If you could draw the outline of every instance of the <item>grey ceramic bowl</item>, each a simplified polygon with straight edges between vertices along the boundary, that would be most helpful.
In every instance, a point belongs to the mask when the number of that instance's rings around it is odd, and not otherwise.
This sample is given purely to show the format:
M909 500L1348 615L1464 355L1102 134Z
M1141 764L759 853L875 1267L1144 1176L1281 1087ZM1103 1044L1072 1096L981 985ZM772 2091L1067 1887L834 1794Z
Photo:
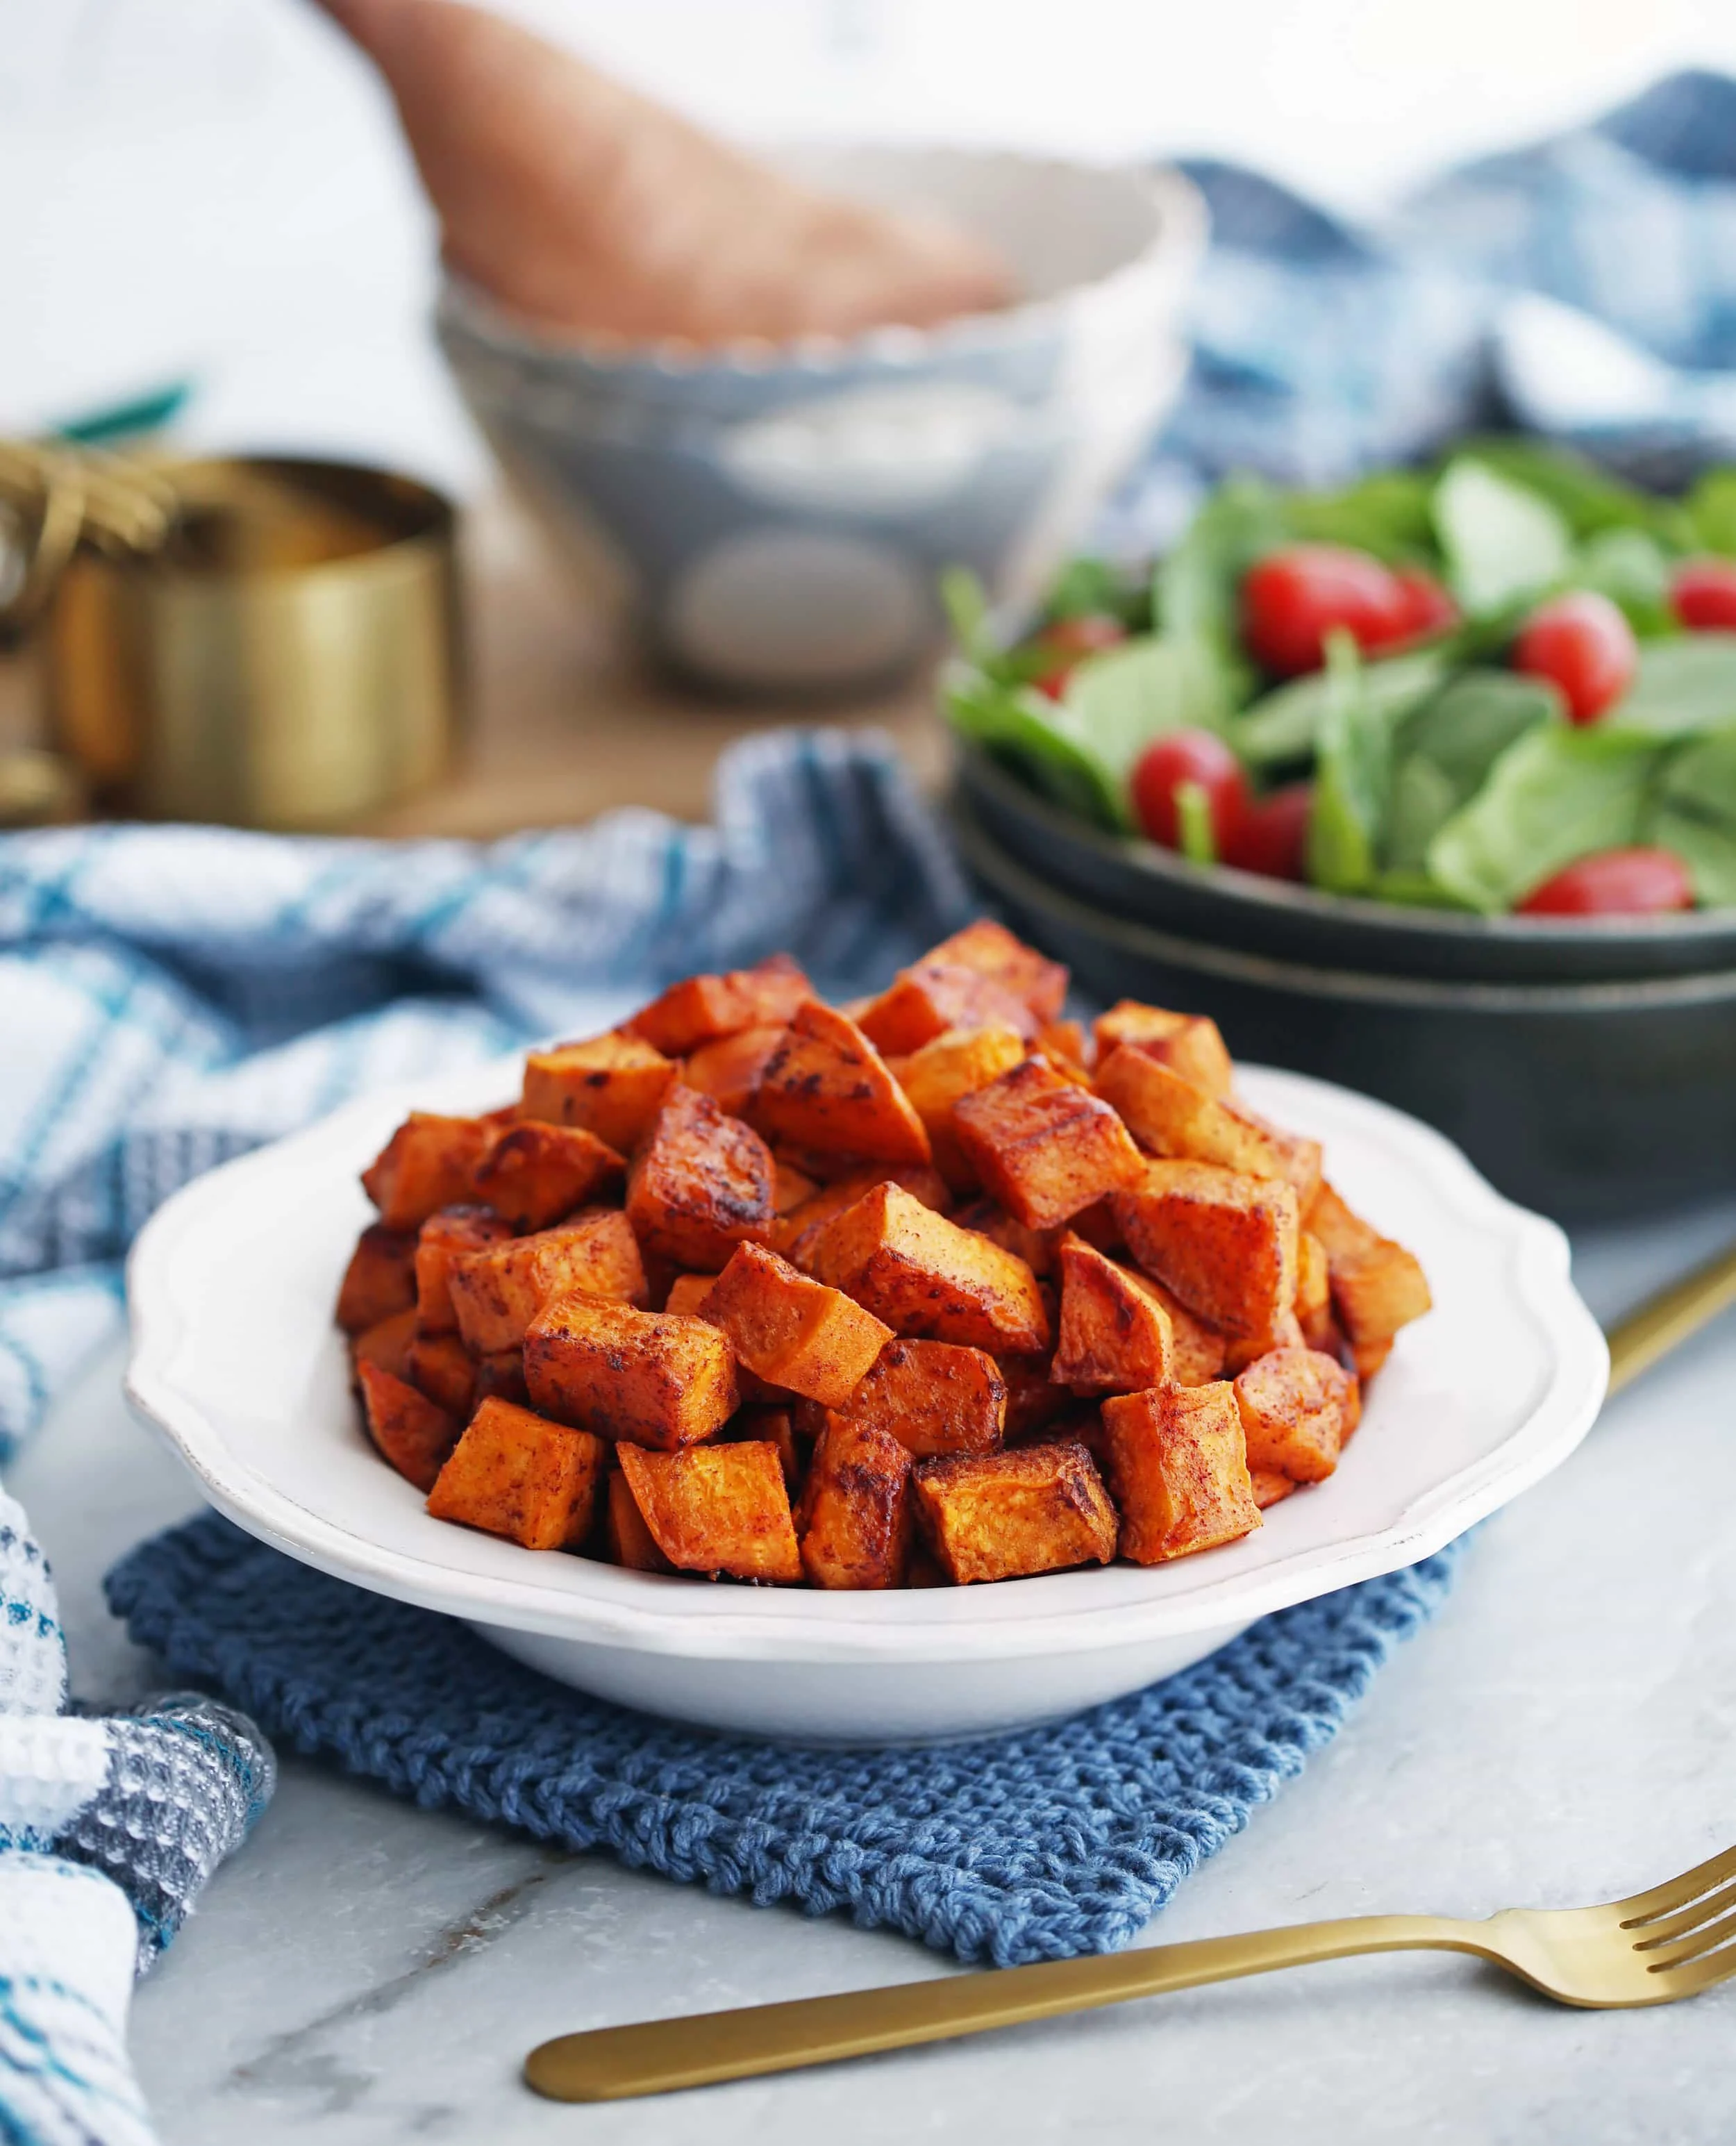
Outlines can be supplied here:
M1306 906L1281 910L1282 950L1205 936L1200 911L1177 906L1165 924L1124 904L1107 907L1061 884L1053 848L1015 855L978 807L980 785L966 779L954 795L953 825L968 865L1016 927L1071 967L1080 984L1105 1000L1129 995L1210 1014L1238 1056L1334 1079L1409 1110L1452 1137L1504 1192L1566 1221L1609 1219L1726 1194L1736 1179L1736 962L1710 931L1704 942L1714 956L1696 970L1663 961L1652 973L1591 981L1561 964L1551 981L1526 973L1501 980L1454 971L1439 947L1406 973L1359 966L1347 956L1356 940Z
M1204 207L1181 176L962 150L863 149L809 152L782 160L832 192L947 215L995 246L1012 265L1027 302L925 332L890 327L850 341L704 349L552 341L500 314L469 287L449 281L439 302L437 331L463 394L508 472L566 546L626 584L661 652L678 668L725 687L759 691L841 690L895 676L930 645L939 624L934 582L947 564L970 566L999 601L1033 603L1170 408L1186 363L1180 312L1205 238Z

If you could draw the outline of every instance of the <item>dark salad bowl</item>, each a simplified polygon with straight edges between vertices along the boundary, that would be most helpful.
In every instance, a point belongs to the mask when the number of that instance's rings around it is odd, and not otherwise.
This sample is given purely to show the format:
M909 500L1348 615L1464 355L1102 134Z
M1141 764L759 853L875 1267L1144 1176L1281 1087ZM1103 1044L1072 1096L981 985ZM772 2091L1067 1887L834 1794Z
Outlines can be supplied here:
M1379 902L1216 866L1205 868L1142 838L1113 834L1054 804L980 749L961 738L955 747L955 791L980 828L1008 856L1077 899L1120 918L1257 955L1385 975L1492 982L1609 983L1736 970L1736 909L1703 910L1628 919L1490 916Z
M1035 620L990 614L969 585L949 589L959 651L940 684L956 746L953 816L966 860L1015 921L1102 997L1140 996L1213 1015L1235 1053L1328 1076L1409 1109L1453 1136L1504 1191L1565 1219L1613 1216L1727 1191L1736 1181L1736 467L1708 471L1679 499L1644 493L1542 442L1511 437L1460 443L1435 468L1377 471L1338 493L1280 492L1255 478L1224 480L1150 569L1076 561Z
M968 866L1017 930L1070 966L1083 988L1105 1001L1126 995L1211 1015L1236 1055L1330 1078L1405 1108L1444 1130L1509 1195L1569 1222L1609 1220L1719 1196L1736 1183L1736 966L1726 937L1720 958L1694 969L1670 946L1651 971L1599 980L1558 966L1552 981L1520 970L1492 980L1486 961L1459 964L1465 929L1491 931L1486 921L1410 915L1418 957L1407 970L1356 966L1356 905L1287 888L1244 895L1230 874L1198 873L1183 887L1180 866L1160 859L1137 885L1140 902L1095 902L1059 871L1053 826L1026 825L1032 845L1015 851L980 805L1000 773L971 767L967 757L951 802L954 830ZM1174 880L1183 897L1164 910Z

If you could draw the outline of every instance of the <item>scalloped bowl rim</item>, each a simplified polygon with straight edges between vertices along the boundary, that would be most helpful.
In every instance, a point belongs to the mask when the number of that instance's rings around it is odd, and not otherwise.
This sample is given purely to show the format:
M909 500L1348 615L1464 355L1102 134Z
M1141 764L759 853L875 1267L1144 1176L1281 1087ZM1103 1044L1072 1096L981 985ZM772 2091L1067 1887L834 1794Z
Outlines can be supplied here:
M1255 1066L1243 1069L1250 1094L1267 1109L1313 1105L1312 1116L1386 1156L1447 1221L1485 1237L1490 1273L1499 1260L1503 1303L1523 1310L1542 1365L1527 1410L1494 1447L1441 1480L1425 1481L1388 1525L1357 1533L1334 1532L1330 1488L1306 1502L1314 1539L1262 1568L1240 1568L1237 1545L1152 1570L1116 1565L970 1588L864 1595L719 1586L623 1570L583 1558L534 1553L404 1510L417 1547L410 1552L337 1521L243 1458L175 1365L179 1352L200 1339L197 1306L177 1297L177 1263L229 1247L237 1215L263 1212L331 1213L334 1244L352 1231L361 1197L352 1174L409 1106L477 1110L515 1085L517 1058L360 1097L309 1128L218 1167L177 1191L145 1225L127 1262L132 1346L125 1387L131 1405L179 1453L217 1508L256 1536L315 1568L397 1599L479 1623L648 1654L740 1661L910 1664L1070 1655L1235 1625L1427 1557L1546 1475L1571 1453L1597 1415L1607 1384L1608 1355L1601 1332L1570 1282L1567 1241L1557 1225L1504 1200L1444 1138L1402 1113L1330 1084ZM415 1495L364 1452L394 1496ZM310 1348L337 1349L329 1316ZM346 1387L344 1439L359 1437ZM321 1270L325 1303L338 1279ZM262 1291L262 1318L272 1317L271 1291Z
M868 363L903 370L1024 341L1084 302L1159 272L1173 276L1192 267L1204 252L1207 215L1200 192L1179 168L1093 162L1008 149L974 149L866 142L783 145L785 150L955 161L1093 174L1146 196L1158 213L1155 232L1140 249L1106 273L997 310L964 314L928 328L893 322L846 337L817 333L786 342L742 337L710 345L673 337L640 342L629 337L551 330L497 304L470 280L450 267L443 270L436 305L440 316L486 344L496 356L526 362L569 361L626 382L636 372L671 380L728 376L821 375Z

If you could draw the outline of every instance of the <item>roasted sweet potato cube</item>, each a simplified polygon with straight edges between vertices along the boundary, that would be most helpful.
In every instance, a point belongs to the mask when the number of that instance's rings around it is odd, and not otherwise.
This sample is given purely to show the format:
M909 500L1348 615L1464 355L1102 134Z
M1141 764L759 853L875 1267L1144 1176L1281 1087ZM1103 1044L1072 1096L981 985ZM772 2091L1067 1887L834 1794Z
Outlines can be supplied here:
M875 1048L857 1026L841 1014L811 998L800 1006L763 1075L755 1106L756 1122L784 1142L819 1151L895 1163L929 1163L930 1145L921 1120Z
M408 1351L418 1331L413 1310L392 1314L352 1339L350 1350L352 1369L358 1375L362 1364L370 1364L398 1379L407 1379Z
M1170 1317L1172 1340L1171 1377L1176 1385L1190 1387L1210 1383L1224 1375L1227 1359L1228 1337L1192 1313L1173 1292L1149 1275L1143 1277L1152 1295Z
M810 1277L761 1245L739 1246L699 1308L699 1314L721 1330L739 1364L772 1385L830 1407L842 1407L893 1335L890 1327L843 1292Z
M910 1453L920 1458L996 1450L1003 1442L1008 1399L1007 1385L994 1357L981 1350L939 1341L895 1339L886 1342L875 1362L839 1413L853 1423L872 1425L895 1437Z
M1092 1062L1085 1029L1079 1021L1070 1019L1046 1022L1039 1029L1035 1046L1050 1058L1052 1063L1064 1063L1080 1071L1088 1072Z
M416 1298L414 1262L417 1240L413 1232L391 1230L377 1222L362 1230L341 1284L336 1310L337 1325L347 1334L358 1335L390 1316L414 1306Z
M790 1215L816 1195L821 1188L819 1182L782 1159L774 1155L773 1206L775 1214L781 1219Z
M387 1227L398 1230L412 1230L436 1210L471 1198L475 1171L499 1130L481 1119L412 1112L361 1176L362 1185Z
M565 1043L527 1055L520 1117L587 1130L622 1155L631 1152L647 1131L679 1074L678 1066L642 1038L618 1031L583 1041Z
M811 1252L808 1269L816 1277L854 1298L901 1335L951 1341L995 1353L1046 1350L1050 1323L1035 1277L1025 1263L980 1235L960 1229L890 1182L880 1184L830 1222Z
M1393 1342L1389 1338L1380 1340L1352 1344L1352 1356L1357 1378L1364 1386L1383 1368L1391 1355Z
M911 1054L947 1031L1010 1026L1025 1041L1035 1037L1040 1024L1025 1001L991 977L967 966L930 960L901 971L891 986L861 1011L857 1025L876 1048L887 1056Z
M671 1285L662 1308L666 1314L685 1316L701 1316L700 1309L719 1277L712 1274L681 1273L677 1275Z
M1315 1140L1282 1132L1234 1100L1215 1098L1138 1046L1120 1046L1097 1070L1096 1091L1117 1110L1140 1144L1159 1156L1180 1156L1210 1162L1251 1175L1281 1178L1295 1186L1299 1200L1305 1205L1319 1183L1321 1147Z
M453 1260L506 1240L513 1234L511 1225L486 1206L462 1204L439 1210L422 1223L416 1244L414 1266L418 1325L426 1335L439 1335L456 1331L458 1319L449 1287Z
M1277 1471L1250 1467L1251 1492L1255 1507L1262 1512L1294 1494L1299 1486L1294 1480Z
M856 1204L867 1192L883 1182L891 1182L936 1213L945 1214L950 1206L950 1192L936 1171L929 1165L880 1165L859 1167L822 1186L780 1220L772 1248L806 1271L809 1254L832 1219Z
M417 1335L406 1351L404 1377L427 1397L460 1421L466 1420L475 1400L476 1365L456 1335Z
M1334 1321L1327 1259L1319 1240L1304 1227L1299 1234L1297 1287L1294 1309L1305 1346L1334 1354L1332 1344Z
M611 1562L626 1569L664 1574L672 1573L676 1569L656 1545L646 1527L626 1475L617 1468L607 1474L605 1525L607 1551Z
M800 1489L806 1466L806 1443L797 1435L791 1406L771 1405L741 1407L719 1437L724 1442L759 1442L770 1444L776 1450L792 1502Z
M479 1356L474 1360L474 1400L476 1404L491 1396L524 1405L528 1398L523 1375L522 1346Z
M674 1567L751 1580L795 1584L803 1571L778 1450L768 1441L696 1445L681 1452L647 1451L629 1443L619 1448L620 1467L653 1541Z
M357 1365L367 1425L376 1448L396 1471L424 1493L432 1488L459 1437L461 1420L443 1410L409 1384L369 1360Z
M711 1097L684 1085L673 1089L633 1165L626 1198L626 1213L645 1250L691 1269L719 1271L742 1241L768 1241L773 1230L773 1164L766 1145L751 1127L724 1114Z
M1150 1164L1139 1186L1116 1195L1116 1213L1136 1265L1175 1293L1199 1317L1218 1328L1250 1333L1271 1332L1295 1301L1299 1206L1294 1188L1281 1180L1248 1176L1208 1163L1165 1160Z
M1072 1399L1067 1390L1051 1379L1052 1353L1005 1354L997 1360L1006 1389L1005 1444L1028 1444L1049 1435L1058 1420L1067 1413Z
M811 1585L828 1590L883 1590L903 1585L911 1533L910 1478L914 1460L908 1446L878 1425L832 1413L816 1445L801 1503L800 1541L802 1567Z
M739 1118L746 1117L757 1095L764 1071L782 1040L785 1027L781 1024L757 1026L718 1039L695 1051L685 1062L681 1077L686 1085L710 1095L726 1115Z
M1223 1334L1223 1375L1233 1379L1254 1361L1276 1350L1302 1350L1308 1345L1293 1310L1284 1310L1272 1326L1256 1332L1232 1331Z
M1430 1309L1432 1299L1422 1268L1413 1255L1395 1243L1384 1242L1378 1251L1353 1264L1343 1264L1331 1276L1332 1299L1340 1320L1354 1348L1359 1350L1389 1344L1398 1330Z
M1297 1346L1275 1350L1255 1360L1236 1375L1235 1389L1250 1468L1276 1470L1298 1481L1322 1480L1334 1470L1343 1437L1344 1404L1352 1380L1333 1358Z
M500 1535L531 1550L578 1549L591 1532L604 1472L605 1448L601 1439L499 1399L488 1399L479 1406L429 1493L427 1509L432 1516Z
M1174 1377L1174 1341L1170 1317L1144 1278L1105 1257L1070 1231L1060 1240L1060 1302L1051 1379L1081 1393L1130 1393L1164 1383Z
M1215 1023L1205 1017L1184 1015L1125 999L1097 1019L1094 1030L1100 1066L1121 1045L1138 1046L1210 1095L1223 1097L1231 1093L1234 1066Z
M1107 1400L1102 1405L1110 1482L1121 1515L1120 1555L1140 1565L1160 1563L1238 1539L1260 1525L1235 1390L1225 1381L1190 1389L1169 1385Z
M1060 1016L1069 980L1068 970L1023 942L1004 926L990 919L980 919L935 946L923 957L925 961L971 968L995 981L1022 1001L1040 1023L1051 1021Z
M475 1174L476 1190L484 1203L516 1231L543 1229L600 1196L620 1180L626 1167L622 1158L614 1149L586 1129L530 1120L515 1126L495 1142Z
M951 1218L960 1227L977 1231L1025 1260L1040 1278L1053 1275L1058 1258L1058 1245L1065 1228L1041 1230L1031 1228L1009 1215L998 1201L985 1195L956 1211Z
M939 1563L956 1584L995 1580L1110 1560L1118 1539L1116 1515L1089 1451L1077 1442L1055 1442L1026 1446L992 1455L957 1456L920 1462L913 1474L919 1519Z
M478 1356L517 1347L532 1316L550 1299L574 1293L641 1305L646 1300L646 1280L636 1239L626 1217L617 1210L599 1209L579 1215L559 1227L521 1238L510 1238L452 1260L449 1285L461 1333L467 1347Z
M813 997L812 986L797 964L788 955L777 954L750 969L716 975L696 976L675 984L625 1025L627 1032L640 1037L670 1057L684 1057L720 1038L756 1026L781 1026L788 1022L801 1003Z
M735 1360L721 1332L701 1318L641 1311L626 1305L571 1295L549 1302L531 1321L525 1334L525 1375L532 1405L556 1418L615 1440L671 1450L708 1438L722 1427L738 1405Z
M895 1075L928 1132L936 1167L951 1188L966 1191L978 1185L976 1172L965 1156L953 1125L953 1109L959 1100L1022 1064L1026 1053L1018 1029L1005 1022L998 1026L947 1030L927 1041L895 1066Z
M1432 1300L1426 1278L1414 1255L1380 1234L1351 1210L1329 1184L1322 1183L1306 1211L1307 1228L1320 1242L1326 1255L1332 1298L1339 1321L1353 1345L1359 1350L1390 1340L1401 1328L1430 1309Z
M988 1191L1018 1220L1035 1228L1055 1227L1106 1195L1140 1180L1144 1161L1115 1109L1055 1071L1043 1057L1033 1057L984 1086L960 1098L953 1108L953 1124L965 1155Z

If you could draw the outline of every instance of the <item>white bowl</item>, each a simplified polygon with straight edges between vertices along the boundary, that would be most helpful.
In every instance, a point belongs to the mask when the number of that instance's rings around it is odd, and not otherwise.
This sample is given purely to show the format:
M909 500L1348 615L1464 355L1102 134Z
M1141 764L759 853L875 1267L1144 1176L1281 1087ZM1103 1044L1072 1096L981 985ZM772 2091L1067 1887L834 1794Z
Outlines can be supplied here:
M925 331L893 326L850 339L700 347L556 337L503 314L471 287L449 278L440 300L437 327L461 392L506 469L567 551L628 589L656 645L676 666L735 690L834 690L888 678L920 656L940 625L934 581L948 564L970 566L999 599L1034 603L1170 409L1186 367L1181 311L1205 235L1200 197L1181 175L965 149L841 147L806 151L782 159L827 191L946 216L990 243L1015 270L1025 302Z
M355 1102L310 1129L211 1172L167 1202L139 1237L128 1266L132 1335L128 1398L181 1453L218 1510L260 1538L317 1568L390 1596L462 1618L503 1649L558 1679L627 1704L713 1728L806 1741L885 1742L957 1737L1036 1724L1132 1691L1200 1659L1266 1614L1422 1559L1536 1481L1569 1454L1599 1412L1609 1368L1603 1336L1569 1281L1567 1241L1556 1226L1503 1200L1441 1136L1388 1107L1309 1078L1250 1066L1240 1074L1250 1101L1285 1125L1324 1140L1332 1179L1356 1207L1417 1251L1430 1277L1437 1309L1404 1335L1372 1390L1364 1424L1331 1480L1280 1505L1243 1541L1150 1570L1122 1565L963 1589L861 1595L744 1587L628 1572L568 1554L539 1553L429 1518L417 1492L377 1459L361 1426L331 1308L352 1243L370 1213L356 1178L407 1109L481 1110L516 1090L517 1061Z

